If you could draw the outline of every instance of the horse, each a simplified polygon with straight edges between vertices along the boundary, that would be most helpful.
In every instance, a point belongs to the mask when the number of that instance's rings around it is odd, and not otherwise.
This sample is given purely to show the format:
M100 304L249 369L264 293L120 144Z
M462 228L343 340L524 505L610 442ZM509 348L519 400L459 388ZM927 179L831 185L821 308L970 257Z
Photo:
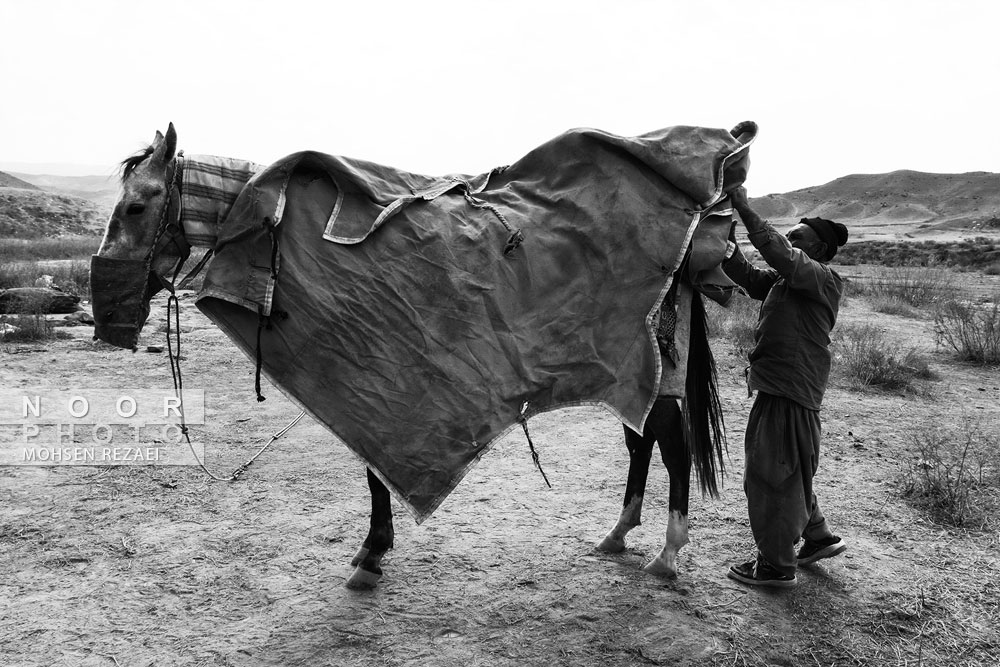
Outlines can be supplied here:
M446 205L481 214L488 222L470 232L477 242L469 252L476 252L490 233L504 243L502 255L492 249L491 262L507 272L525 272L531 261L527 254L521 254L521 264L503 264L502 257L532 252L518 247L532 248L533 238L545 244L546 232L541 223L538 228L513 229L509 223L521 200L503 199L519 186L519 163L506 168L499 168L480 178L449 177L445 179L428 179L407 174L399 177L407 188L399 188L398 199L381 201L376 222L351 238L334 227L334 218L351 208L371 205L374 195L363 193L353 204L350 195L357 186L342 183L346 177L360 173L374 173L373 181L381 183L395 174L377 165L316 154L298 154L268 169L247 161L207 156L185 156L177 151L177 134L171 122L165 134L158 131L149 146L122 161L119 194L109 218L99 250L92 259L91 276L95 338L119 347L135 349L139 334L148 316L150 299L164 288L171 289L194 245L210 248L208 271L198 304L257 365L258 374L257 393L261 401L259 380L262 367L288 395L302 403L311 414L320 419L350 446L357 430L326 417L333 409L321 398L330 385L318 390L309 383L317 380L306 371L289 379L280 376L281 369L290 364L286 357L269 367L261 346L279 355L283 342L272 331L303 317L294 307L297 299L289 296L293 292L307 299L311 287L296 283L294 251L306 245L315 263L317 248L343 253L370 246L395 234L411 234L404 222L385 224L390 210L414 203L410 210L426 211L429 205L450 198ZM600 394L602 404L612 409L623 421L629 464L622 511L616 525L596 547L601 551L618 552L625 550L627 533L640 523L643 496L654 443L658 443L670 480L669 515L665 547L643 569L660 577L677 577L676 555L679 549L688 543L687 514L691 469L694 464L703 494L718 496L716 477L723 471L720 441L724 439L717 399L713 393L715 376L700 297L696 294L691 322L691 364L687 364L686 375L687 397L683 399L657 400L655 394L664 361L653 349L646 331L656 326L668 288L682 273L686 276L705 275L691 267L693 240L707 228L701 248L714 248L715 257L706 264L718 266L718 241L731 223L731 210L726 208L725 192L739 185L746 174L746 149L757 127L747 121L728 133L709 133L682 128L687 132L695 131L700 146L708 135L716 144L716 156L711 159L712 170L705 178L705 195L698 195L709 205L692 204L690 195L673 193L665 199L663 195L641 204L656 217L660 206L673 207L685 222L662 245L673 246L668 254L660 253L656 258L666 263L654 269L660 274L641 284L632 279L629 290L645 290L638 327L628 324L638 343L628 346L627 359L638 358L647 372L634 371L637 366L617 360L627 381L632 374L643 377L619 392ZM576 360L583 353L566 350L563 355L573 355L562 366L572 366L572 383L548 380L544 390L516 391L517 406L511 398L496 408L488 395L480 405L463 406L462 419L482 408L484 412L506 412L495 420L497 426L491 430L482 427L464 441L463 447L473 446L471 452L462 451L453 476L438 480L426 498L402 483L391 467L405 457L397 453L380 457L382 448L363 443L354 450L366 461L367 480L371 498L370 525L366 536L351 563L355 569L345 584L351 589L372 589L383 575L382 560L395 543L390 489L413 512L419 523L451 489L504 428L519 422L528 434L526 417L533 413L527 408L532 400L546 409L586 402L578 399L597 395L597 389L577 386L584 377L586 385L592 378L584 370L592 367ZM232 249L247 243L257 248L251 271L259 280L260 293L268 296L250 304L243 294L239 299L226 295L219 285L234 274L233 265L224 263L231 260ZM538 171L537 162L554 151L560 163L565 163L567 153L594 142L615 143L612 153L621 153L620 138L592 131L574 135L530 154L522 161ZM435 350L436 358L444 354L445 360L435 368L448 376L433 386L447 386L458 382L463 361L452 361L449 356L460 351L450 342L448 355ZM267 199L269 212L276 210L283 216L280 228L270 214L239 230L228 230L232 219L248 219ZM331 334L340 346L374 345L378 338L367 332L352 333L341 336ZM529 303L544 298L551 290L521 294L520 289L534 289L521 280L504 299ZM374 372L363 381L350 384L350 396L381 396L385 391L374 392L369 385L381 375ZM619 237L633 233L622 221L622 231L608 230L605 223L598 221L601 234L608 234L606 244L615 245ZM674 145L689 135L668 133L654 136L656 145ZM643 165L641 174L616 186L620 197L625 197L648 169ZM493 326L498 330L508 328L493 305L487 326ZM351 352L352 363L363 356L369 364L377 361L378 355L371 351ZM626 145L629 150L642 157L651 140ZM392 305L376 307L362 323L392 311ZM320 354L324 336L320 335L303 348ZM304 242L295 240L295 226L311 226ZM415 431L423 423L408 413L401 420ZM625 299L620 291L599 308L609 308ZM310 183L325 182L330 193L312 192ZM567 175L547 167L548 178L565 179ZM441 417L441 422L450 426L457 420L452 412ZM590 331L574 322L573 334L583 336ZM449 410L461 397L437 401ZM348 302L336 315L339 321L355 302ZM541 364L549 376L563 368ZM244 286L257 280L240 276L234 279ZM292 305L291 313L279 311L273 304ZM450 289L438 280L429 291ZM338 241L344 245L326 244L317 238L320 231L325 240ZM283 287L280 271L287 271L289 287ZM337 261L345 265L354 255L342 254ZM566 293L554 295L558 301L572 300ZM522 197L533 200L539 195L533 190ZM620 349L619 341L611 340L608 348ZM647 225L642 233L662 233ZM315 280L313 285L328 285L332 280ZM295 177L304 166L309 167L304 177ZM276 229L289 238L278 242ZM545 258L545 270L551 272L551 260ZM279 177L280 184L272 187L266 184ZM640 263L626 258L625 267ZM338 359L348 373L353 367ZM405 257L412 256L414 247L411 243ZM212 278L214 266L219 263L216 278ZM445 324L453 329L458 326L449 320ZM616 387L623 381L605 381ZM684 173L672 176L675 180L685 177ZM585 196L577 194L580 207ZM460 303L452 307L472 308ZM587 327L610 326L598 323ZM411 465L420 471L420 462ZM550 351L553 346L550 341L545 348ZM499 374L496 384L504 384ZM421 342L423 350L431 343ZM476 290L487 289L476 283ZM425 276L430 283L438 279ZM396 383L411 381L397 378ZM603 282L609 276L597 276ZM599 298L591 293L588 300ZM657 188L667 187L657 181ZM450 449L441 456L451 456ZM612 316L605 320L623 319ZM242 307L232 305L239 300ZM489 338L491 334L475 338Z

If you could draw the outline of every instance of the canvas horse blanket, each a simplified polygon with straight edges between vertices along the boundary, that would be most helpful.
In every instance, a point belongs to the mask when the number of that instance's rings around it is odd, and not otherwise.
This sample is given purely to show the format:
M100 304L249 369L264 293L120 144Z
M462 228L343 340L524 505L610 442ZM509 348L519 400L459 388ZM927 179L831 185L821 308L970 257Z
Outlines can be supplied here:
M731 285L719 271L733 214L726 193L744 181L754 126L739 141L726 130L678 126L631 138L591 129L569 130L511 164L480 175L422 176L363 161L313 152L295 153L255 173L236 198L217 231L219 237L196 305L254 359L270 382L340 438L391 489L419 523L431 513L498 438L533 414L566 406L599 403L640 433L656 395L662 369L655 334L660 305L681 262L694 283L707 293Z

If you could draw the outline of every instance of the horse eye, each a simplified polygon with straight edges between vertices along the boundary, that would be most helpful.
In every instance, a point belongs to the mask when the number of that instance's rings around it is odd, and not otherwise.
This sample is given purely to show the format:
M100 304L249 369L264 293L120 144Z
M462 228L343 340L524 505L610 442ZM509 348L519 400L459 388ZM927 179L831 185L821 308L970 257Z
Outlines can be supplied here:
M134 204L129 204L126 210L126 215L138 215L142 214L145 210L145 205L140 203L132 203Z

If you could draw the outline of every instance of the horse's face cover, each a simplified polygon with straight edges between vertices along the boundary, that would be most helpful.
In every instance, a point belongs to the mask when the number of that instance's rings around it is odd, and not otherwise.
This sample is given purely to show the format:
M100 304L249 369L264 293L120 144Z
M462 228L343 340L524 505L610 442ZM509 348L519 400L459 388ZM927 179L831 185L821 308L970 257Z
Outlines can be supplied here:
M148 262L144 260L111 258L94 255L91 262L92 311L95 322L95 338L115 346L134 350L137 345L139 334L149 315L149 300L159 287L154 275L150 273Z

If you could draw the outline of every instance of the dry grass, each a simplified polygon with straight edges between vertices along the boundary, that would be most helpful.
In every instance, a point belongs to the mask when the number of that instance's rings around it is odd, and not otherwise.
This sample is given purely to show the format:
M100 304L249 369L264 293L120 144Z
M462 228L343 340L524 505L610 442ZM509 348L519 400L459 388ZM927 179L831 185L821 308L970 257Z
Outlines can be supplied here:
M21 238L6 238L0 239L0 263L17 261L73 259L86 259L97 252L101 239L93 236L63 236L52 238L25 239Z
M731 343L740 357L745 359L754 344L754 334L759 313L760 303L738 292L733 297L728 306L724 308L712 301L706 299L706 306L710 336L714 339L725 340Z
M876 296L869 299L870 305L875 312L906 317L913 319L920 319L924 316L924 312L897 296Z
M939 523L964 528L986 529L996 522L997 499L1000 494L1000 437L980 422L966 417L958 428L947 428L937 424L925 425L911 434L913 458L906 463L901 481L903 496Z
M954 272L942 267L907 267L882 267L872 276L852 281L849 290L850 295L867 297L886 303L906 304L917 308L945 301L956 297L959 292L958 282Z
M1000 588L975 568L987 564L971 562L957 563L950 566L947 581L931 581L914 591L887 591L874 600L873 610L855 622L870 650L863 651L872 662L860 662L855 664L875 664L889 666L960 665L996 665L1000 657L997 645L997 628L984 625L983 620L1000 611L995 597ZM969 602L974 601L982 608L983 616L968 615Z
M950 348L963 360L986 364L1000 363L1000 293L995 293L988 305L979 305L964 301L953 299L939 305L934 314L935 334L938 345Z
M37 302L30 300L23 303L17 314L0 316L0 324L8 326L0 330L0 342L7 344L18 343L51 341L58 338L65 338L69 336L66 332L57 330L46 316L41 301Z
M53 284L64 291L86 298L90 296L89 273L90 256L96 252L100 243L100 238L85 236L65 236L55 238L21 239L14 238L0 239L0 289L35 286L37 280L45 276L51 276Z
M837 261L843 264L877 264L892 266L921 268L932 267L951 267L959 270L972 269L982 269L989 266L995 266L1000 258L1000 242L992 238L981 236L953 241L853 241L838 252Z
M45 342L61 338L68 338L69 334L54 328L44 315L38 314L18 314L3 317L3 323L10 325L15 329L0 333L0 343L8 344L34 342Z
M926 393L926 389L915 381L935 379L927 362L916 350L900 348L880 327L870 324L847 324L837 328L835 332L835 368L848 382L851 388L857 390L876 388L899 393Z
M89 262L85 260L73 260L66 262L55 264L44 261L22 262L6 264L0 264L0 289L35 286L37 281L45 276L51 277L52 284L67 292L88 300L90 292Z

